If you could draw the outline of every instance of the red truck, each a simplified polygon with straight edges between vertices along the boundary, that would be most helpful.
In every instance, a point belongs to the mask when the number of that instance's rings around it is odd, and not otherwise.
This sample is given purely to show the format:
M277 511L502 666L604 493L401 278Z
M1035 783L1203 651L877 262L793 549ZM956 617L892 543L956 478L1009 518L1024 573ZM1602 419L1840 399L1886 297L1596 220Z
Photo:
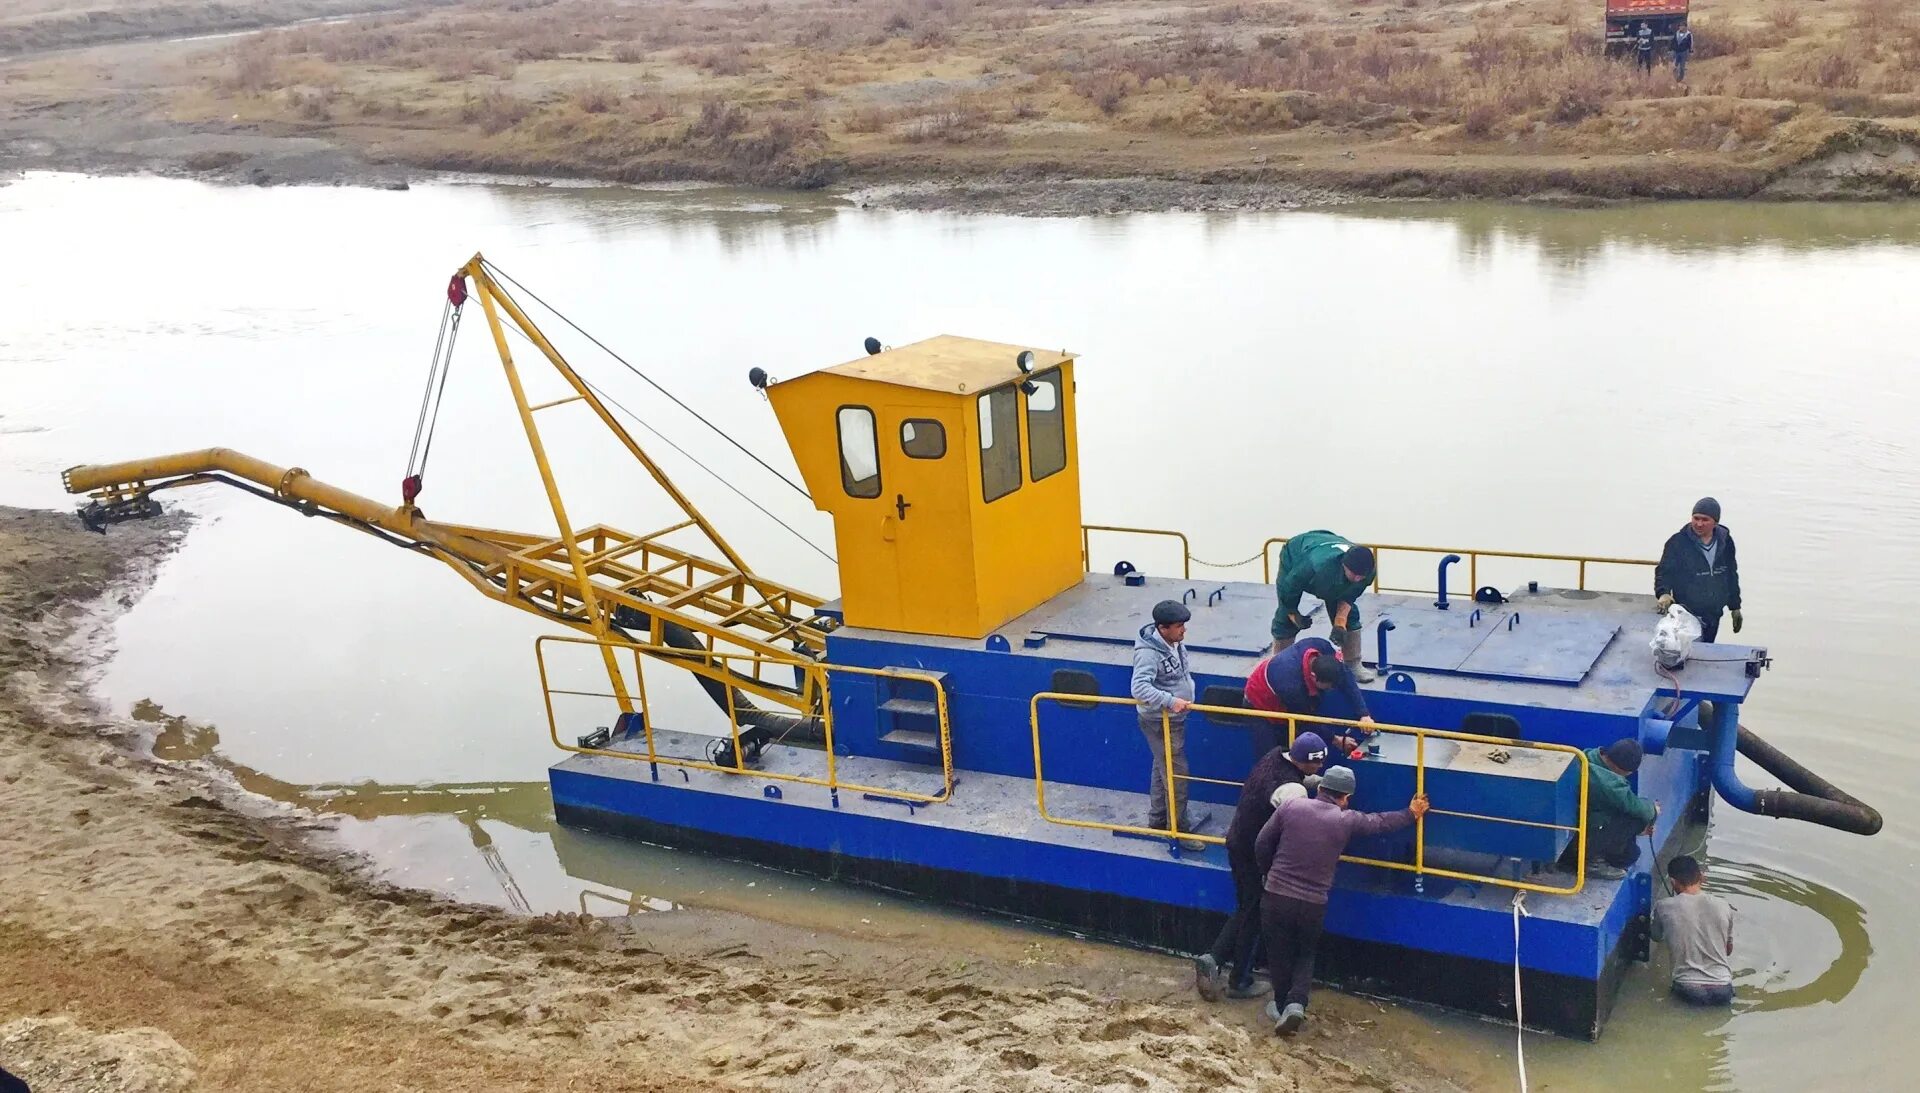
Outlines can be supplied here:
M1639 25L1644 22L1650 26L1657 42L1671 43L1675 32L1687 24L1691 0L1606 0L1605 17L1605 39L1609 49L1629 43L1637 34Z

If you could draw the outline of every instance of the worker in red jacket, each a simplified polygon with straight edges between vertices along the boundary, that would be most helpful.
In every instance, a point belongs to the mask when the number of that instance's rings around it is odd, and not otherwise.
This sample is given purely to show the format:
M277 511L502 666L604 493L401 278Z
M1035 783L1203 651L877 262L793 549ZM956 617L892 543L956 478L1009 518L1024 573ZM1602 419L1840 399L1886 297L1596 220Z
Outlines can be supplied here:
M1244 693L1250 708L1271 712L1319 716L1323 699L1332 692L1343 696L1347 709L1342 712L1366 725L1373 724L1364 695L1353 674L1329 640L1313 637L1300 640L1258 662L1248 677ZM1330 742L1339 755L1349 755L1370 733L1334 735Z

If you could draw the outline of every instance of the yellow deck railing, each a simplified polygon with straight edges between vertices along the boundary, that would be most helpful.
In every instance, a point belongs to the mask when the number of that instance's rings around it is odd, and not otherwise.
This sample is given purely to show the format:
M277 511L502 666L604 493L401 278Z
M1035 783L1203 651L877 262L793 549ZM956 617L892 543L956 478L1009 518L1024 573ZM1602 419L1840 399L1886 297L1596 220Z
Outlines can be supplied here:
M830 790L869 793L918 803L935 804L950 800L954 786L948 697L943 682L933 674L894 668L878 669L765 656L761 654L681 649L670 646L562 635L543 635L534 641L551 742L563 751L792 783L821 786ZM659 754L648 706L644 666L648 659L713 661L732 672L735 664L752 664L753 678L759 679L767 666L796 669L802 674L803 692L820 695L824 770L823 777L747 768L742 759L739 713L733 688L728 686L728 717L733 746L733 766ZM829 672L918 681L934 688L943 788L935 795L851 782L839 777ZM645 752L586 747L562 741L554 704L554 695L619 700L613 692L563 689L551 686L546 651L549 644L603 648L632 652L636 685L633 696L644 734Z
M1578 824L1562 825L1443 809L1432 803L1428 814L1478 821L1574 832L1577 857L1572 885L1554 886L1427 865L1425 858L1425 818L1416 821L1414 859L1411 863L1342 855L1343 861L1429 876L1442 877L1549 895L1571 895L1584 889L1587 841L1589 766L1586 754L1573 746L1381 723L1362 725L1354 721L1241 708L1194 704L1188 712L1233 717L1256 718L1286 723L1289 745L1303 726L1328 726L1334 735L1349 735L1355 731L1412 736L1415 741L1415 795L1426 794L1426 740L1436 739L1566 753L1580 765ZM1171 757L1171 722L1164 712L1161 717L1169 825L1163 829L1054 816L1047 808L1042 755L1040 705L1044 700L1060 703L1139 706L1133 698L1055 692L1036 693L1030 701L1036 804L1043 819L1056 824L1145 836L1190 839L1220 846L1224 838L1180 831L1175 792L1176 775ZM1242 782L1188 776L1185 780L1238 787Z
M1479 588L1480 559L1534 560L1575 565L1576 589L1586 590L1590 566L1622 566L1651 568L1658 564L1655 560L1586 555L1468 548L1435 547L1403 544L1369 544L1377 556L1395 554L1419 554L1432 556L1435 561L1449 554L1458 554L1467 564L1467 596ZM1091 532L1170 538L1179 542L1182 554L1182 578L1191 579L1192 562L1201 561L1192 554L1188 537L1182 532L1164 529L1100 525L1083 525L1083 560L1091 570ZM1257 560L1261 562L1263 583L1273 583L1274 548L1284 546L1289 537L1272 537L1263 542L1259 553L1232 563L1201 563L1214 568L1234 568ZM1379 576L1385 565L1377 563L1373 591L1418 594L1437 592L1437 587L1404 587L1382 586Z

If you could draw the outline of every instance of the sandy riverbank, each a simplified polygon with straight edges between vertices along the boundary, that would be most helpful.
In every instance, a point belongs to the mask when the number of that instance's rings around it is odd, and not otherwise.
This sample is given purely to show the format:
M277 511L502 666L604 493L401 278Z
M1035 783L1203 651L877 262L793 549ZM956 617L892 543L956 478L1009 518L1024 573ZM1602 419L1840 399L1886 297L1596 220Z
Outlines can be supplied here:
M699 909L641 918L519 917L370 882L357 861L329 846L327 821L241 792L214 766L153 759L146 725L104 712L85 689L90 671L110 652L111 616L129 607L187 528L177 517L90 536L68 515L0 509L0 877L0 1064L36 1079L35 1090L822 1089L1056 1090L1077 1089L1455 1089L1471 1080L1442 1072L1432 1032L1403 1011L1329 993L1309 1034L1283 1046L1266 1034L1253 1006L1208 1008L1193 1002L1180 961L1057 937L1015 948L917 946Z

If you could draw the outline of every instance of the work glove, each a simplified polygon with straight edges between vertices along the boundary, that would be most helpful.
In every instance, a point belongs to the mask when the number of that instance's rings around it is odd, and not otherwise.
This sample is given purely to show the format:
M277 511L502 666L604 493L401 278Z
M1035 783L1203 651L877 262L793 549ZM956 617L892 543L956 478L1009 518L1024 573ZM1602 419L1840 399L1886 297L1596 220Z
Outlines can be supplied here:
M1656 601L1656 612L1664 615L1674 602L1673 594L1669 593L1658 597Z
M1737 634L1741 631L1743 624L1742 611L1734 608L1731 612L1732 631Z

